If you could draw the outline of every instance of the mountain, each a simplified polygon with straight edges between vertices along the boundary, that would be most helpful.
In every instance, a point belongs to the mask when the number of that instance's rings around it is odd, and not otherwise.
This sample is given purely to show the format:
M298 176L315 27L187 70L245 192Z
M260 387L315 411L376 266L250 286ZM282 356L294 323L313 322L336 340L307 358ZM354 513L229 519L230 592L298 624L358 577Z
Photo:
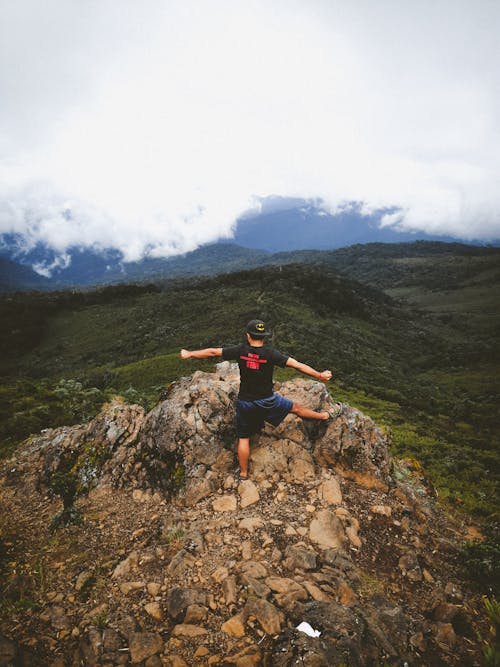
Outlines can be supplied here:
M324 667L400 664L465 666L482 664L483 654L494 652L495 599L480 598L488 585L498 590L498 563L485 563L486 550L464 549L464 541L477 533L477 528L438 506L435 492L415 462L389 457L390 436L371 419L346 403L335 402L321 383L300 379L284 382L280 390L293 400L333 414L332 422L323 428L289 415L276 431L268 426L251 442L250 480L238 483L235 473L233 404L238 390L238 371L226 362L210 373L197 372L176 382L151 411L113 399L91 422L34 433L0 469L0 490L3 513L0 537L2 617L0 648L4 665L119 665L170 666L206 665L290 667L297 664Z
M39 290L43 290L50 289L51 281L45 277L35 272L29 265L25 265L0 256L0 292Z
M110 284L139 282L184 276L208 275L254 267L264 263L268 255L265 251L244 248L231 244L222 243L201 247L189 253L168 258L154 258L148 257L136 262L124 262L122 254L116 250L94 251L76 247L67 250L65 262L58 264L56 255L52 250L39 246L22 257L22 263L0 258L0 291L23 291L33 289L47 289L54 290ZM31 269L33 265L51 276L41 276ZM48 271L39 267L53 267Z
M426 241L457 242L456 238L398 231L394 228L380 227L381 216L391 210L380 211L370 216L362 216L358 205L334 216L326 212L319 201L269 197L262 200L259 214L246 214L237 221L233 239L221 239L220 242L203 246L194 251L168 258L156 258L148 256L137 262L125 262L123 254L115 249L92 249L75 246L60 253L40 243L27 250L20 235L4 234L0 239L0 258L28 267L48 279L38 282L38 289L57 289L160 279L194 275L207 275L249 268L268 263L270 254L285 252L303 252L309 249L325 251L353 245L374 243L399 244L422 240ZM0 268L0 291L31 290L36 283L24 279L18 266L2 264ZM483 245L479 242L467 245ZM298 261L290 257L289 261Z
M313 249L321 250L338 248L355 244L362 244L375 242L392 243L408 242L419 240L450 242L461 240L447 236L430 235L422 232L413 232L399 231L392 227L380 227L382 214L395 212L391 210L383 210L368 216L361 215L360 206L354 206L343 212L333 215L324 210L318 203L305 200L285 200L272 206L264 207L261 213L252 217L245 217L237 221L232 242L247 248L263 249L273 252Z
M442 261L448 264L451 271L447 278L452 288L455 271L457 278L463 270L475 275L481 263L485 271L495 266L500 255L500 248L431 241L414 241L409 243L365 243L335 250L300 250L271 253L261 250L246 248L230 243L221 243L206 245L186 254L169 258L146 258L138 262L125 263L122 256L115 250L102 253L77 248L69 250L67 264L53 269L51 277L40 276L27 265L0 258L0 291L43 289L53 290L111 284L165 280L181 277L214 275L264 266L297 263L322 264L330 265L357 279L386 288L414 275L417 281L421 279L425 267L429 284L434 280L442 285ZM56 261L52 251L40 248L26 258L36 266Z

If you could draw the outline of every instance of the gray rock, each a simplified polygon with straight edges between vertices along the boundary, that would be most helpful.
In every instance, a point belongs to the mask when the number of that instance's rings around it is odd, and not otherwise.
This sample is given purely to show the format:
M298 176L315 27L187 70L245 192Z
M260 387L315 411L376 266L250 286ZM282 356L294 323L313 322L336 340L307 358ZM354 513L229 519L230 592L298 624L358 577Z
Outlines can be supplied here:
M206 603L206 595L204 591L196 589L175 587L169 590L167 596L166 605L169 616L178 623L183 621L186 613L187 607L194 604L205 605Z
M185 549L183 548L176 553L167 567L167 571L170 576L181 576L188 570L193 567L196 560L194 556Z
M286 549L285 556L284 565L287 569L292 571L296 569L303 570L314 570L317 566L317 557L314 551L303 546L297 545L291 545Z

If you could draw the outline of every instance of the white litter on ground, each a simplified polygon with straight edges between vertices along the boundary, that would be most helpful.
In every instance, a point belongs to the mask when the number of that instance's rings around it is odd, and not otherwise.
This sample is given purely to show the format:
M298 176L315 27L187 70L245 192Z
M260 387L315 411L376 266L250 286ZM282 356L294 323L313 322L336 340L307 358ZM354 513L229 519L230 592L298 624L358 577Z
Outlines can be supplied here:
M311 637L319 637L321 634L321 632L312 628L311 625L306 622L301 622L297 627L296 625L296 629L306 634Z

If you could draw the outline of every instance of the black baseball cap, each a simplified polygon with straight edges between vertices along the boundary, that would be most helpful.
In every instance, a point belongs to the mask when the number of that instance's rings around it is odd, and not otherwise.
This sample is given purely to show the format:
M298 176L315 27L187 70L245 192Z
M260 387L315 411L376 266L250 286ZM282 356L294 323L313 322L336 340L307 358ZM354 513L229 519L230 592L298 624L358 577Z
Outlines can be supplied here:
M272 335L270 331L266 329L265 323L262 320L256 319L250 321L247 325L247 332L252 338L256 339L268 337Z

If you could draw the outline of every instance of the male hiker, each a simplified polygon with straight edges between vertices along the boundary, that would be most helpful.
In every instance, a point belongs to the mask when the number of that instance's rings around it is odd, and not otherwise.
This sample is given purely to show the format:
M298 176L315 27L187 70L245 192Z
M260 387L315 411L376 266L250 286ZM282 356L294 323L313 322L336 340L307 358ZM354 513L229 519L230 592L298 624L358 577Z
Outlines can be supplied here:
M225 360L237 360L240 371L240 388L236 405L236 420L238 443L237 451L240 468L240 480L248 479L249 442L250 436L260 431L265 420L277 427L290 412L306 419L331 420L331 413L314 411L273 392L273 372L274 364L283 367L288 366L322 381L329 381L333 375L330 370L319 372L271 347L265 347L265 340L272 335L262 320L255 319L248 323L246 331L247 341L238 345L218 348L207 348L195 351L181 350L180 354L183 359L196 358L221 357Z

